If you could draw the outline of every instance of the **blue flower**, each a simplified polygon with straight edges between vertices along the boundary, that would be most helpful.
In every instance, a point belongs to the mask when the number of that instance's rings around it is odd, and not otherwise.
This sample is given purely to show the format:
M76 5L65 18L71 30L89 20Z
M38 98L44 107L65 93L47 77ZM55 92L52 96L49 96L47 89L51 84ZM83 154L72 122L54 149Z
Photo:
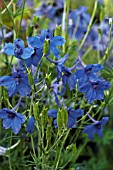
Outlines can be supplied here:
M85 93L85 97L86 99L90 104L94 102L93 101L97 100L101 100L104 99L104 90L106 90L110 87L110 83L101 78L102 79L97 79L93 81L90 80L89 82L85 83L80 86L79 86L78 90L79 92L83 92Z
M67 83L70 89L71 90L75 89L76 83L76 75L74 74L72 74L71 70L68 68L64 66L63 65L62 72L63 72L62 79L64 85L66 85L66 83Z
M85 83L90 79L97 79L97 78L94 73L96 73L104 68L103 67L101 64L91 64L87 65L84 69L78 70L77 70L75 74L77 79L78 79L78 82L80 85Z
M28 40L28 44L32 46L34 48L42 48L44 45L45 40L49 40L49 51L47 55L51 54L50 53L50 51L58 58L60 58L59 53L60 55L60 51L55 47L63 45L65 42L64 38L60 36L57 36L53 37L53 33L49 30L44 30L40 33L42 34L37 36L31 37L29 37Z
M52 19L55 15L57 8L52 6L53 5L49 5L45 2L44 2L40 5L42 6L38 9L36 9L35 15L39 16L40 17L44 15L49 18Z
M15 95L18 91L21 96L28 96L26 95L30 94L31 90L30 84L29 84L27 75L23 72L19 71L15 72L13 72L12 76L6 76L0 77L0 86L6 86L6 89L7 87L9 97L13 96L14 95Z
M24 41L18 38L19 39L15 39L14 41L14 45L11 43L7 43L4 48L4 50L5 54L9 55L13 55L18 58L21 59L26 59L30 58L33 53L34 53L34 49L29 47L26 47L25 49L24 45Z
M26 59L25 60L26 65L29 67L31 66L31 64L35 66L36 68L41 59L43 54L42 49L38 48L35 49L34 47L34 52L31 56L30 58Z
M83 116L84 112L82 109L79 109L75 110L71 108L66 109L68 110L68 121L67 126L68 128L72 128L76 127L76 122L79 117Z
M67 108L68 114L68 119L67 128L75 128L77 119L78 118L82 116L83 116L84 111L81 109L79 109L75 110L71 108ZM57 116L58 110L52 109L48 111L48 116L53 117L51 118L55 118L54 123L55 127L57 127Z
M33 133L35 126L35 120L33 116L31 116L28 121L26 127L26 132L29 133Z
M96 134L101 138L102 138L103 129L103 125L104 127L108 121L108 117L103 117L102 120L98 121L97 120L94 124L88 125L86 126L83 131L84 133L88 134L88 138L91 140L95 139L94 138L95 133Z
M51 51L53 53L56 58L60 58L59 54L60 56L60 51L55 47L63 45L65 43L65 39L63 37L59 36L57 36L53 37L53 35L52 31L48 30L43 30L41 33L40 39L41 39L43 43L45 40L49 40L50 45L49 46L49 50L48 55L50 52Z
M83 6L80 6L78 9L74 10L73 9L70 13L70 17L69 17L72 22L69 28L69 35L70 33L72 38L75 37L78 39L76 40L80 40L82 39L84 35L87 30L87 27L90 21L90 16L87 12L87 7Z
M58 110L52 109L48 111L48 116L52 117L53 118L57 118L57 116Z
M85 42L84 46L86 49L87 45L88 47L90 46L93 48L91 49L98 50L100 45L99 40L98 30L98 26L95 25L93 26L92 27Z
M55 98L55 100L58 106L60 107L60 104L58 96L59 94L59 90L58 92L59 87L63 84L60 82L56 82L52 84L51 87L53 91Z
M40 16L38 17L44 16L48 18L53 19L56 17L57 17L59 16L57 15L61 12L59 11L63 9L63 0L58 1L60 0L53 0L51 5L51 2L49 5L47 1L45 3L45 1L41 4L40 8L34 10L36 11L35 14L35 15ZM59 13L57 13L58 11Z
M7 129L11 128L13 130L14 134L18 134L21 128L21 126L25 121L26 120L25 116L19 113L16 113L15 111L7 109L8 108L3 108L5 109L0 110L0 119L4 120L3 121L2 124L3 122L3 128Z

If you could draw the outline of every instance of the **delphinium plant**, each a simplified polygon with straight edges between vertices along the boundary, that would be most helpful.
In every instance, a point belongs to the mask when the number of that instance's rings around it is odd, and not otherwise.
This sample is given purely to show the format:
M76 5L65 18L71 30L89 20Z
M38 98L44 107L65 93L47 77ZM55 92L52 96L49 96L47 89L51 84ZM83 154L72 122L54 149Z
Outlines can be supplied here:
M47 28L40 31L40 24L38 27L38 31L36 33L36 27L34 27L40 19L34 15L33 23L33 27L27 26L26 39L23 40L21 34L21 27L26 3L25 0L21 2L13 1L8 4L3 0L3 4L5 9L1 12L2 46L4 53L3 53L6 69L1 68L0 86L0 95L1 99L0 108L0 113L1 125L0 134L1 140L0 155L2 155L3 166L7 169L39 169L46 170L73 169L82 169L82 163L79 165L79 158L89 141L100 141L104 135L104 126L106 126L109 121L110 115L106 114L106 109L110 108L112 101L112 83L111 78L113 74L112 69L109 72L105 64L108 57L103 59L100 55L98 62L86 63L83 56L87 54L83 51L91 41L93 47L92 33L94 17L95 17L98 1L95 1L93 13L91 17L87 12L87 8L82 6L76 10L70 10L71 0L66 0L61 3L57 2L50 5L50 9L43 4L41 8L47 9L43 11L38 9L38 14L45 13L50 10L53 13L49 16L50 22L52 16L54 16L59 8L63 9L62 17L58 16L62 22L62 25L58 25L53 29ZM7 42L3 30L3 16L6 11L9 15L13 25L13 40ZM111 46L112 21L110 24L110 37L104 50L105 54L109 55ZM20 16L20 20L19 22L18 16ZM75 15L76 20L73 19Z

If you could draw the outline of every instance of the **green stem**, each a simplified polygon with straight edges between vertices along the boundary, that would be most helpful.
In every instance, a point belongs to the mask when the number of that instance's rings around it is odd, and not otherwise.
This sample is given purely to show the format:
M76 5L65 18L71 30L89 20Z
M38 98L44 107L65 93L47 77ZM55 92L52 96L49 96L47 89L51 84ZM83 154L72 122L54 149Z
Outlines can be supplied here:
M13 170L12 167L11 161L11 157L10 150L9 151L8 159L9 161L9 169L12 170ZM11 130L10 142L10 147L12 144L12 132Z
M23 3L23 5L21 17L20 21L19 28L17 35L17 37L18 37L20 33L21 25L23 17L25 5L26 0L24 0Z
M7 6L7 8L9 8L13 2L13 0L11 0ZM1 13L2 16L7 10L6 7Z
M42 148L44 148L44 127L42 125L42 141L41 139L42 143ZM44 170L44 154L42 150L42 170Z
M72 1L68 0L65 0L64 3L64 12L62 22L63 27L62 30L62 34L64 37L66 41L66 42L63 46L63 52L65 55L68 44L68 25L69 17L70 3Z
M70 130L69 128L68 130L65 137L64 138L62 142L62 144L60 148L59 155L56 163L55 170L59 169L58 168L59 163L61 155L62 150L66 140L69 134Z
M103 63L109 58L110 54L110 49L112 46L111 41L112 43L111 39L112 41L112 23L110 26L109 39L109 41L107 47L105 51L105 54L102 59L99 63L101 64L105 64Z
M2 35L2 44L3 48L5 44L5 41L3 29L3 25L1 11L0 13L0 24ZM7 55L5 55L6 62L7 66L9 63Z
M95 2L93 11L91 19L87 28L87 31L78 49L78 53L80 51L84 44L89 33L94 19L96 13L97 5L97 0Z
M78 151L75 157L75 161L74 159L75 163L76 161L85 147L88 141L88 139L87 137L84 143Z
M34 155L34 156L36 160L36 155L34 143L32 135L31 136L31 142Z
M11 20L13 24L13 27L16 33L16 29L14 21L12 16L10 12L8 7L7 6L6 2L3 0L4 5L6 9Z

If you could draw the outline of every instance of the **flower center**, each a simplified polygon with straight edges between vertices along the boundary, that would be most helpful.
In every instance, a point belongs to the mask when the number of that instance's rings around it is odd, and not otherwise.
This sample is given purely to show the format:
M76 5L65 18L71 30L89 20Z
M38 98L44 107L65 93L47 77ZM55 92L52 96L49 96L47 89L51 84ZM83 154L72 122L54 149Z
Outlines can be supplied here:
M10 112L6 112L8 113L8 118L14 118L15 116L15 114Z
M98 82L94 82L96 83L92 83L92 85L93 89L97 89L99 84Z
M96 128L97 129L101 129L101 123L100 122L94 125Z
M85 69L86 74L90 74L90 73L92 69L93 68L88 68L90 69Z

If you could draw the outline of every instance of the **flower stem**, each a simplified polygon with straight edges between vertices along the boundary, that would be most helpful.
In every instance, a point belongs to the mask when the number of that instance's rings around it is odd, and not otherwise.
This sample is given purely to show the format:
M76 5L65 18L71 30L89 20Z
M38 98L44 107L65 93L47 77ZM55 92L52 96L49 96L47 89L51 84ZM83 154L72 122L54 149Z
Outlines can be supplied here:
M65 137L64 138L62 142L62 144L60 148L59 155L56 163L55 170L59 169L58 168L59 163L61 155L62 150L66 140L69 134L70 130L69 128L68 130Z
M98 4L97 0L95 0L94 8L93 11L91 19L87 28L87 31L79 47L78 52L80 51L84 44L89 33L94 19L96 13L97 7L97 2Z

